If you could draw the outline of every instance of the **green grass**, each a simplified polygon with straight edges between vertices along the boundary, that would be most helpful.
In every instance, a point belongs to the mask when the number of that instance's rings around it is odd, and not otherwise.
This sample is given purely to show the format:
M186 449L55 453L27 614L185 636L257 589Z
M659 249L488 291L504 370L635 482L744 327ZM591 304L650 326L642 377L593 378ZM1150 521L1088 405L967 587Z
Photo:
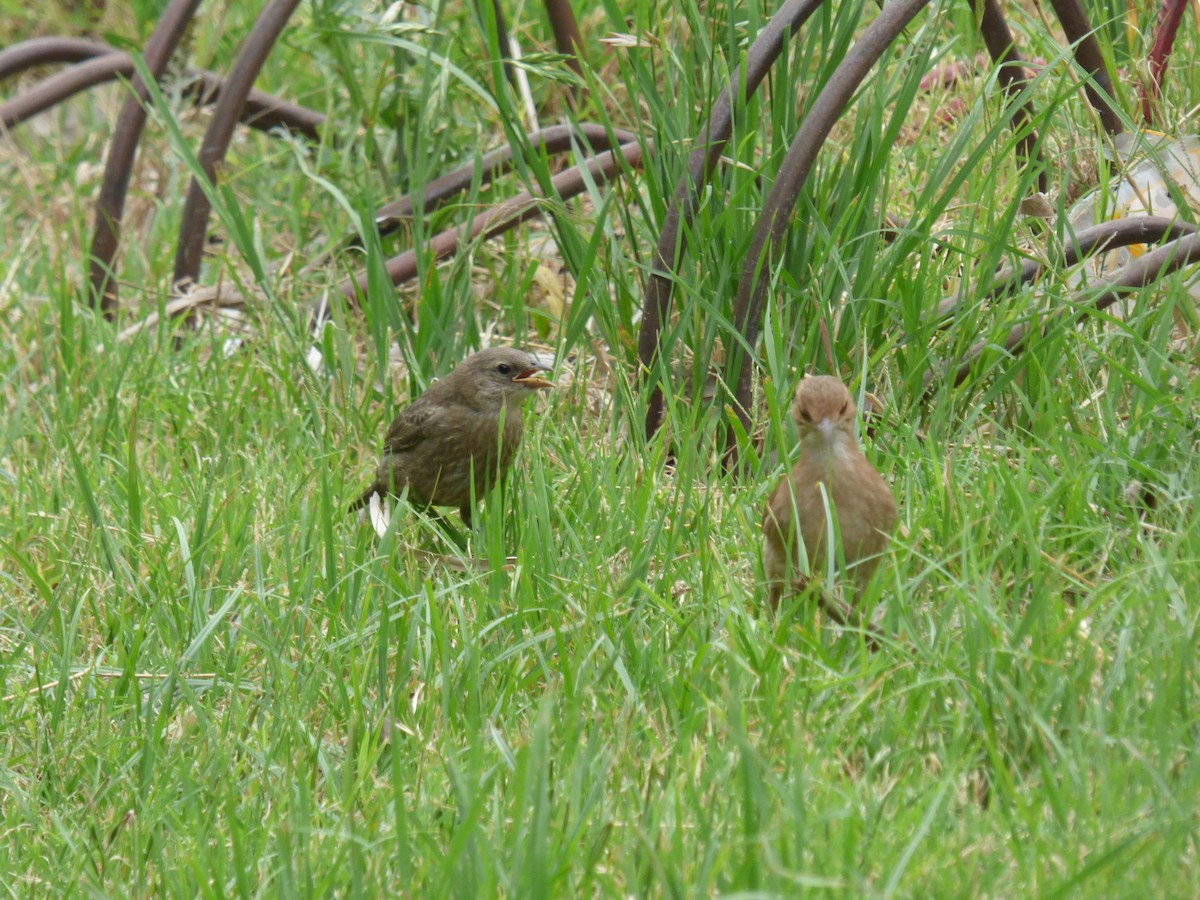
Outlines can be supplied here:
M800 370L830 371L817 323L827 322L838 373L888 405L867 451L895 488L902 526L864 600L888 636L877 654L797 602L773 619L759 589L758 518L780 468L752 457L749 478L721 475L716 427L726 412L699 401L713 362L733 345L729 310L756 213L802 113L859 25L855 3L820 12L739 121L724 164L691 229L666 338L668 423L646 443L633 353L642 280L691 136L768 11L737 5L576 5L588 40L590 98L577 116L653 137L658 148L636 178L578 201L547 203L548 218L437 266L424 259L419 284L393 293L381 271L386 257L553 173L535 153L497 188L473 191L382 242L369 235L370 210L524 130L517 100L486 55L491 25L464 3L417 9L383 28L380 5L304 5L260 84L328 112L339 128L319 148L240 133L218 187L214 229L221 237L202 279L248 295L238 348L210 313L182 339L165 323L118 336L165 305L180 207L205 119L161 97L133 183L119 323L101 322L77 299L100 164L118 93L78 102L0 145L0 883L8 894L134 895L693 896L1190 896L1200 880L1197 643L1200 547L1195 305L1178 277L1142 293L1127 316L1050 329L1020 357L988 353L962 388L923 389L972 344L1071 296L1064 278L986 305L976 280L1061 233L1017 211L1032 176L1017 169L995 80L983 74L948 92L967 101L962 119L932 125L933 96L915 89L933 59L967 59L980 50L965 3L919 18L860 93L809 177L774 280L760 360L758 428L768 451L791 447L786 401ZM343 511L371 474L382 434L398 405L484 340L549 346L563 357L562 387L527 412L527 440L506 496L488 498L467 552L491 570L437 564L428 554L462 555L427 519L401 516L384 539ZM1033 87L1058 210L1083 189L1096 144L1092 116L1063 64L1050 66ZM252 14L236 3L198 24L190 40L208 68L227 68ZM375 274L362 314L339 307L317 339L305 334L306 307L363 267ZM1183 32L1165 98L1180 133L1200 91L1194 34ZM136 30L107 7L56 25L145 39L155 12L135 8ZM530 81L550 123L566 109L560 66L533 55ZM550 46L540 7L506 9L526 52ZM1036 17L1013 11L1027 55L1063 55ZM1141 57L1117 22L1103 31L1116 65L1133 69ZM563 319L536 285L537 264L565 280ZM881 208L910 219L910 231L890 246L877 234ZM928 319L939 298L958 292L964 308L947 330ZM6 41L30 34L28 14L1 6ZM304 264L358 231L366 244L305 270ZM612 31L648 35L648 47L613 49L598 42ZM1122 107L1136 109L1131 80L1121 80Z

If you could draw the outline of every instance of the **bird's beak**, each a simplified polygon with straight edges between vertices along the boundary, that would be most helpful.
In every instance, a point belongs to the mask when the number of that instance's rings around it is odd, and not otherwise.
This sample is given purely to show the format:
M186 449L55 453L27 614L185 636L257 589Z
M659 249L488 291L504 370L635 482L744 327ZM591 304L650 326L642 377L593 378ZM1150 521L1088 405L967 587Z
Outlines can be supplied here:
M835 423L832 419L827 417L820 420L816 425L817 429L827 443L832 442Z
M513 377L512 382L536 389L547 389L553 387L553 382L539 375L540 372L546 372L550 371L550 367L539 363L534 366L519 373Z

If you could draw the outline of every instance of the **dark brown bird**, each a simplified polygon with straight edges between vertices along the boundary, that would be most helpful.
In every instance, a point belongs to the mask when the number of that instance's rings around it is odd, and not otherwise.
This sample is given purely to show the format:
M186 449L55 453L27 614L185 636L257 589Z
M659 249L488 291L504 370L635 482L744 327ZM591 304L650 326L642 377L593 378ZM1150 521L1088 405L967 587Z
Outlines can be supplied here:
M433 384L397 416L388 429L374 483L348 508L352 512L366 505L373 494L399 496L406 488L409 502L418 507L457 506L464 522L470 527L473 501L481 498L510 468L523 434L522 406L536 391L553 385L539 374L551 368L527 353L513 348L492 348L469 356L447 376Z
M827 534L826 496L834 513L841 550L848 571L859 593L874 571L896 520L896 504L887 484L860 451L854 432L855 405L844 383L832 376L813 376L802 379L796 390L791 412L800 432L800 458L772 493L763 519L763 558L770 605L774 610L784 595L804 586L806 579L789 574L800 555L795 536L797 524L812 571L819 572L826 568ZM825 607L835 618L844 619L845 610Z

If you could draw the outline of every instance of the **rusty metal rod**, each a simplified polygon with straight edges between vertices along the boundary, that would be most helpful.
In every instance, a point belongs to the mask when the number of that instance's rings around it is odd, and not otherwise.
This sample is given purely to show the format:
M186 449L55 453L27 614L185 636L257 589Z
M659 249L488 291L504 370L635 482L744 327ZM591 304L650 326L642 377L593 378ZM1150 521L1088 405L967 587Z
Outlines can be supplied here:
M733 321L743 339L739 342L731 342L725 384L735 386L733 401L734 412L748 432L750 424L752 358L762 320L762 310L774 257L791 217L796 201L817 157L834 125L873 66L913 18L928 4L929 0L891 0L862 33L825 84L797 132L768 194L745 258L734 306ZM736 431L730 427L727 431L725 462L728 470L737 464Z
M1070 237L1057 263L1051 262L1061 268L1069 268L1088 256L1125 246L1176 239L1197 232L1198 226L1178 220L1151 216L1134 216L1102 223L1081 231ZM1044 270L1043 261L1027 258L1021 264L1019 270L1004 269L996 273L993 279L994 285L981 296L980 300L992 300L1007 292L1036 279ZM944 320L941 327L945 327L960 304L960 296L949 296L942 300L933 316L937 320Z
M300 0L268 0L230 69L198 153L198 161L208 181L215 182L217 165L223 160L253 83L285 25L298 5ZM180 228L175 263L174 284L198 280L211 204L198 179L193 178L185 202Z
M239 120L243 125L266 132L278 127L316 142L320 140L320 132L326 121L324 114L261 91L251 90L246 98ZM196 105L203 106L219 103L222 92L226 89L226 80L213 72L201 71L196 73L187 73L190 77L183 90L184 96L194 97Z
M465 191L472 185L476 169L480 169L481 184L486 184L513 169L514 148L509 144L486 153L478 162L469 163L423 186L421 193L421 208L426 213L450 197ZM609 130L598 124L583 123L576 126L564 125L553 126L527 134L526 139L534 150L552 155L569 150L575 141L585 143L593 150L611 149L615 146L634 142L637 138L633 133L617 129ZM411 217L416 203L411 193L378 209L374 220L381 235L391 232L405 219Z
M491 5L496 33L499 56L505 76L509 83L515 87L517 83L516 74L512 61L513 51L505 17L499 0L491 0ZM480 17L483 18L482 5L483 0L478 0ZM495 90L500 91L500 86L496 85Z
M27 90L0 104L0 130L9 130L74 95L93 86L115 80L119 77L128 78L134 73L133 60L125 53L106 53L76 64L65 70L37 82Z
M441 232L427 242L420 250L435 262L451 256L464 244L479 237L490 238L509 230L518 224L541 213L545 199L526 191L488 209L466 224ZM586 191L588 181L583 177L582 168L586 167L590 179L597 183L607 183L625 169L639 167L644 153L652 151L652 144L622 144L616 151L606 151L554 176L550 181L556 198L564 200ZM398 285L414 278L418 271L418 249L410 249L386 262L387 272L393 284ZM349 304L357 305L359 297L366 294L368 275L364 273L340 283L339 291Z
M1085 91L1089 101L1100 117L1101 125L1110 136L1120 133L1124 130L1115 100L1112 80L1105 63L1095 33L1079 0L1049 0L1063 28L1068 41L1073 45L1076 62L1091 78L1085 85Z
M38 82L28 90L0 105L0 129L10 129L75 94L92 86L121 78L130 79L135 73L134 61L127 53L106 52ZM250 91L241 118L242 124L265 131L280 127L314 141L319 140L319 131L326 118L322 114L259 91ZM211 105L217 101L223 86L222 77L210 71L186 72L182 95L193 98L197 106Z
M1081 319L1092 312L1104 310L1132 291L1145 287L1181 268L1200 261L1200 233L1193 233L1156 249L1124 267L1107 284L1107 289L1098 295L1089 297L1090 291L1081 291L1073 296L1066 307L1050 313L1042 318L1037 332L1044 334L1047 328L1067 318ZM996 343L989 341L979 341L955 367L951 381L953 386L958 387L969 377L973 365ZM1012 328L1001 345L1004 351L1015 356L1027 349L1029 340L1036 330L1031 323L1022 323ZM927 401L933 392L931 387L922 398Z
M576 75L582 75L582 68L580 58L584 53L583 42L576 19L569 0L545 0L545 8L554 36L557 51L566 57L567 64Z
M1167 67L1184 13L1187 7L1187 0L1163 0L1160 6L1152 43L1147 58L1150 77L1148 83L1144 82L1140 87L1141 92L1144 124L1149 127L1154 125L1154 109L1161 95L1162 86Z
M81 62L118 51L104 43L80 38L47 36L25 40L0 50L0 82L34 66Z
M1035 132L1032 127L1033 113L1032 101L1029 97L1021 98L1022 93L1029 84L1028 75L998 0L981 0L980 31L988 51L998 68L997 76L1004 92L1010 103L1014 104L1011 116L1011 128L1018 135L1016 153L1023 166L1033 162L1037 167L1037 191L1045 193L1048 188L1048 178Z
M670 314L674 275L686 250L685 224L690 223L694 214L696 195L710 180L715 166L732 133L734 97L740 106L753 96L788 40L797 33L824 0L788 0L769 21L747 52L744 83L739 74L734 74L728 89L718 98L706 126L696 138L688 160L687 172L678 182L662 228L655 252L655 261L644 290L638 340L638 356L645 384L649 389L644 432L648 438L660 427L663 414L663 391L654 376L654 364L659 359L661 329Z
M119 303L116 284L114 260L120 239L120 225L133 164L146 118L147 89L139 76L135 76L132 85L133 92L123 105L113 133L96 207L95 223L89 258L89 287L91 304L99 306L107 318L113 318ZM154 79L161 79L168 62L201 0L171 0L145 47L143 56L147 70Z

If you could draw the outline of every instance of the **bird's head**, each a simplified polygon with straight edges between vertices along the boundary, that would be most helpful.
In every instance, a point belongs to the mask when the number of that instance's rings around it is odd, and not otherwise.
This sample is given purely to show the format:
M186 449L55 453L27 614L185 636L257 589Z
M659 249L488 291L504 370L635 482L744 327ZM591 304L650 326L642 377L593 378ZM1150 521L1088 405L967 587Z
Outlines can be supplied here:
M552 387L553 383L541 375L551 370L551 366L528 353L514 348L492 348L474 354L463 361L450 377L462 380L464 389L472 393L475 400L485 406L494 407L523 403L539 389Z
M796 390L792 406L792 416L798 427L802 444L822 446L834 449L855 447L856 442L854 430L855 405L847 387L838 379L831 376L804 376Z

